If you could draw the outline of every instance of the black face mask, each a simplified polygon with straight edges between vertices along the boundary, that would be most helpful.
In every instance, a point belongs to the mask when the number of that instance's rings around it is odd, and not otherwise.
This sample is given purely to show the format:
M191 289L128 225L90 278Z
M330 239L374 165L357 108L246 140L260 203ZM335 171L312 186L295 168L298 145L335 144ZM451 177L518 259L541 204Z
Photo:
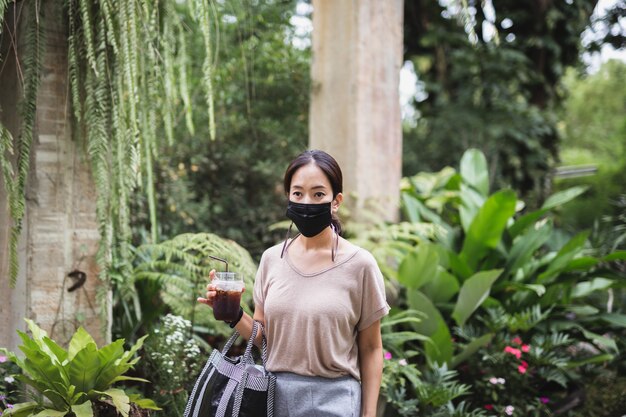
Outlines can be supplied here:
M320 233L327 227L331 225L332 220L331 207L331 203L313 204L302 204L289 201L287 209L286 216L293 221L302 235L306 237L312 237Z

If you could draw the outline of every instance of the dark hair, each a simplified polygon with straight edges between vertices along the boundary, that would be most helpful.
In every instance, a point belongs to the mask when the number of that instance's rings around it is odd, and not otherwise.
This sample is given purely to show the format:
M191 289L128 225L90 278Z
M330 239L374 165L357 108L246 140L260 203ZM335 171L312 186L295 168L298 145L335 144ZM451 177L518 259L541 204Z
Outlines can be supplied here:
M289 194L291 183L293 176L297 170L306 165L313 163L317 165L327 177L331 185L334 199L338 193L341 193L343 188L342 185L343 179L342 172L337 162L332 156L325 152L320 150L308 150L303 152L291 161L285 172L284 179L284 190L287 195ZM336 229L340 235L342 230L339 219L333 214L332 223Z

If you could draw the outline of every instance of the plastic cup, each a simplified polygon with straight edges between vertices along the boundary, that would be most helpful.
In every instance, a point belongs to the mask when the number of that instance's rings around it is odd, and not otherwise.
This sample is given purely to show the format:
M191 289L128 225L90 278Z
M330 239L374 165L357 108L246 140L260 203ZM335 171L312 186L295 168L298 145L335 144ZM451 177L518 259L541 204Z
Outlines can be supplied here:
M212 282L216 288L216 295L213 304L213 313L216 320L224 321L228 322L236 320L238 316L240 307L241 297L244 287L243 279L240 274L233 272L216 272L214 280Z

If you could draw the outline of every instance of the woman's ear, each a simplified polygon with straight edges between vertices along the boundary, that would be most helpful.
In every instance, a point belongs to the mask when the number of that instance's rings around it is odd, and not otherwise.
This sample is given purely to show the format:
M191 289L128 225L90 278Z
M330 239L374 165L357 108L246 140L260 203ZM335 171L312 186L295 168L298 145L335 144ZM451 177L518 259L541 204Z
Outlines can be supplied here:
M343 195L342 193L338 193L333 200L331 204L331 208L333 213L336 213L339 207L343 201Z

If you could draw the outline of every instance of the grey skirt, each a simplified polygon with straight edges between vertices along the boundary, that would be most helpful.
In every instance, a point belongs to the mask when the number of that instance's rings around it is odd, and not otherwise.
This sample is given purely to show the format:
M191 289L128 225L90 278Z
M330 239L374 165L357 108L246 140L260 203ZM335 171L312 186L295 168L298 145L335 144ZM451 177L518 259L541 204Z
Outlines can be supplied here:
M274 417L359 417L361 406L361 385L356 379L350 376L331 378L304 376L292 373L276 372L276 387Z

